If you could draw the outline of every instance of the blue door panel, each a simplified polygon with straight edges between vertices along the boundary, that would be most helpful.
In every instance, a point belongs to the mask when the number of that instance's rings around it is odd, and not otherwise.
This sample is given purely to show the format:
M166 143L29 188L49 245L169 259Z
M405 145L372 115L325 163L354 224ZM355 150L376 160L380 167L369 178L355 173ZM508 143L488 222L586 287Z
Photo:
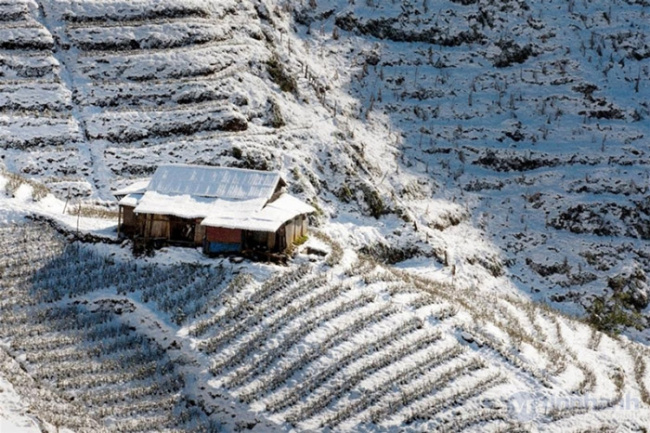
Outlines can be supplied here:
M240 252L240 244L236 243L230 243L210 242L206 242L206 249L208 253L219 253Z

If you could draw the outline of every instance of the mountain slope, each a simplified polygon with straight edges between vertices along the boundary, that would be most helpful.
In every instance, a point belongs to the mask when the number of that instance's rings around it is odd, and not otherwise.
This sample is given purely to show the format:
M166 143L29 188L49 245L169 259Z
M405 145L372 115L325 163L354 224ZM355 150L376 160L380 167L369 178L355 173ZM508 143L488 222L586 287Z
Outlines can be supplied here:
M648 350L642 346L605 335L588 326L520 299L464 290L380 266L371 259L342 248L322 234L309 241L309 246L327 254L325 258L300 254L293 269L282 270L268 266L232 265L226 260L198 263L193 256L185 264L179 251L161 252L163 261L176 258L173 264L134 262L128 252L115 245L98 246L69 244L47 226L33 224L2 227L2 262L0 334L2 338L0 372L11 380L42 423L79 431L239 431L244 427L258 431L305 431L328 428L338 431L497 431L509 430L578 431L619 428L640 432L650 421Z
M499 262L506 266L515 285L523 292L571 313L588 314L604 329L623 329L610 317L599 321L598 317L626 310L630 322L643 329L647 327L648 291L647 283L650 212L648 207L649 169L647 84L650 73L650 49L646 40L648 4L644 2L496 2L478 0L449 2L358 2L326 1L312 2L294 13L296 20L308 28L310 45L357 67L340 71L352 94L362 103L361 114L371 128L387 122L398 146L402 171L435 184L433 196L462 204L468 210L462 214L501 252ZM421 226L441 227L435 216L427 218L434 205L425 194L404 189L404 204L418 215ZM448 256L460 256L460 263L478 260L467 256L465 244L456 246L447 244ZM627 329L638 338L648 338Z
M38 178L61 197L76 196L110 199L110 189L147 174L160 162L215 164L281 170L288 176L293 192L313 201L324 212L319 221L340 222L351 242L392 263L420 254L447 266L445 279L454 271L456 283L491 288L509 286L571 313L599 316L625 311L628 324L646 328L647 300L648 183L647 106L648 46L644 39L646 4L635 2L581 4L550 1L543 4L474 2L398 3L311 2L295 7L271 2L84 2L8 3L4 29L10 41L3 51L4 162L10 171ZM389 220L382 229L364 216L398 215L405 223ZM358 237L347 221L375 233ZM605 320L597 325L604 329L619 329L621 325ZM630 335L646 339L627 326Z
M596 394L602 407L533 416L536 427L547 430L608 428L622 415L615 404L628 398L647 400L644 348L604 335L527 302L526 297L588 319L594 326L647 342L648 286L648 128L647 83L650 52L646 41L648 4L642 1L529 3L524 1L366 2L323 0L296 3L279 1L23 0L0 3L0 144L4 177L13 172L31 180L36 201L44 192L35 182L43 183L62 200L112 207L111 190L151 173L159 162L180 162L281 170L293 191L320 209L313 222L343 247L347 262L308 269L328 275L328 282L300 276L268 299L253 293L264 288L253 282L229 298L216 285L210 312L195 310L197 302L178 301L189 309L173 310L155 300L116 293L153 321L167 321L184 346L211 375L222 399L214 406L223 409L233 397L250 402L234 408L241 426L259 416L309 429L328 423L339 429L387 429L413 421L410 428L475 429L525 426L528 419L515 409L533 400L535 407L579 393L583 407ZM6 201L0 219L15 220L15 208L55 216L64 203L30 204L18 177L9 178ZM256 303L297 298L288 309L261 318L236 308L251 295ZM333 327L285 340L305 322L304 300L327 318ZM211 399L188 385L164 402L174 413L190 399ZM112 402L108 410L79 415L77 428L88 420L114 428L108 412L131 416ZM496 379L477 388L483 395L456 394L458 383ZM66 399L75 394L55 376L35 378L50 384ZM452 359L431 364L444 344L463 349ZM154 415L169 429L192 429L165 412ZM92 298L79 298L92 303L115 298L109 283ZM384 311L386 320L354 323L353 317ZM633 410L627 430L643 425L645 414ZM375 357L349 350L351 344L365 344ZM438 399L449 394L459 400L452 410ZM34 306L12 302L10 310L24 313ZM243 364L253 359L267 364L252 372ZM446 426L444 420L467 409L466 417ZM208 425L221 415L196 415ZM271 342L261 347L251 346L260 335ZM32 373L46 366L37 362L24 367ZM179 375L206 378L185 367ZM102 386L83 395L94 402ZM128 332L138 339L149 332L138 328ZM326 330L349 330L337 340ZM174 251L162 260L178 260L183 254ZM278 360L277 347L293 350ZM366 257L398 267L384 269ZM422 372L441 373L432 383ZM157 405L151 394L144 394L145 404ZM403 383L396 371L408 364ZM244 265L242 271L262 272L254 265ZM14 296L15 290L13 281L2 287ZM387 380L400 382L396 389L385 386ZM192 282L178 282L192 294ZM282 270L265 267L265 276ZM87 334L71 333L83 343ZM298 358L303 348L313 357ZM440 396L431 390L446 386ZM213 320L225 329L210 328Z

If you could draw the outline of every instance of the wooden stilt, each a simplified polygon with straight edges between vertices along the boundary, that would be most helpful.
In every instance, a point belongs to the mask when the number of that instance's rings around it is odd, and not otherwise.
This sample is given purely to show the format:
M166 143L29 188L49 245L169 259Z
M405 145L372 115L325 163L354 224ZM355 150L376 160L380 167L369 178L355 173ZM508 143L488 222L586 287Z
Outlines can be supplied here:
M122 206L118 206L118 218L117 235L117 239L121 238L120 237L120 231L122 223L122 210L123 212Z

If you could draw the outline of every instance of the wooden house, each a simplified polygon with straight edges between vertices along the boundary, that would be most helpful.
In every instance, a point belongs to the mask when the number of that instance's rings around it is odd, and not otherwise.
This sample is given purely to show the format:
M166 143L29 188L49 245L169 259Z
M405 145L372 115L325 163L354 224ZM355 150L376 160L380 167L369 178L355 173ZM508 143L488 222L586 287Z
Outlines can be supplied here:
M248 251L282 252L299 238L307 234L307 215L315 211L311 206L285 192L286 183L279 173L231 168L184 165L161 165L151 178L114 192L119 201L118 233L146 243L163 243L176 245L201 246L206 254L232 253Z

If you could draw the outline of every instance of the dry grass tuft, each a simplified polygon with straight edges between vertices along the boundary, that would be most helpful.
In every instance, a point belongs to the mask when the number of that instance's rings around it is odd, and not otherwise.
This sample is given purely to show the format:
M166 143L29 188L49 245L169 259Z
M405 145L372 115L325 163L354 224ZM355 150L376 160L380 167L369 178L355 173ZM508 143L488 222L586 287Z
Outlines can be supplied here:
M32 199L35 201L39 201L50 193L50 190L44 185L35 181L26 178L16 173L12 173L1 169L0 174L8 180L5 186L5 191L7 195L14 197L16 192L20 187L21 185L26 184L32 187Z
M112 219L118 219L118 211L109 209L105 207L94 205L85 205L79 204L68 209L67 213L71 215L84 217L89 218Z

